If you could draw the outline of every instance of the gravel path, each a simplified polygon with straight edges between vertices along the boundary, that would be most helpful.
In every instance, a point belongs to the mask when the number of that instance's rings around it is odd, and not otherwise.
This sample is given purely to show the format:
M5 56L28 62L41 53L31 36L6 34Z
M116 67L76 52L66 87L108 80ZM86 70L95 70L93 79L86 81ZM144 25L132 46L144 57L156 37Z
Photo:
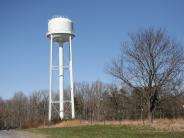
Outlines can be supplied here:
M4 130L0 130L0 138L47 138L45 136L41 135L34 134L29 132L22 131L8 130L10 131Z

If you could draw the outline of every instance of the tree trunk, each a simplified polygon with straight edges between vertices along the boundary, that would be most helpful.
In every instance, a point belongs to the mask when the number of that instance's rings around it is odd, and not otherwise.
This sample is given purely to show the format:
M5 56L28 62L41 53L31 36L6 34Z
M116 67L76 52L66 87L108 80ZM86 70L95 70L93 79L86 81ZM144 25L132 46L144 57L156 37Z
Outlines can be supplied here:
M153 111L151 109L151 104L149 100L148 105L148 119L149 123L153 123Z

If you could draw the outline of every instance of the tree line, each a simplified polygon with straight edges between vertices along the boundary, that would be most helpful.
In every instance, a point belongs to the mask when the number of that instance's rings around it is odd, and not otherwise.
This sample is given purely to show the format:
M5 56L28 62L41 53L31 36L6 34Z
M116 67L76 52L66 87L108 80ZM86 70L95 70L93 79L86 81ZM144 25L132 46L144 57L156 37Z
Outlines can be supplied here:
M87 120L91 122L96 121L102 121L111 120L122 121L126 119L136 119L143 120L147 118L147 106L146 102L137 91L130 88L122 87L122 88L114 84L105 84L99 81L97 81L90 83L84 82L75 84L75 107L76 119ZM14 96L8 100L4 100L0 97L0 128L22 128L42 126L48 125L48 90L43 90L41 91L34 91L30 96L26 96L23 92L16 92ZM183 109L184 101L184 96L183 91L179 91L180 94L176 93L162 95L162 97L156 107L155 112L153 115L154 118L180 118L184 116L184 107ZM57 111L60 106L56 105L52 114L52 122L60 121ZM65 110L65 119L70 119L71 116L69 111L71 106L65 104L64 108L69 110ZM59 99L58 93L56 91L55 94L54 99ZM67 89L66 88L65 93L67 96L69 93Z

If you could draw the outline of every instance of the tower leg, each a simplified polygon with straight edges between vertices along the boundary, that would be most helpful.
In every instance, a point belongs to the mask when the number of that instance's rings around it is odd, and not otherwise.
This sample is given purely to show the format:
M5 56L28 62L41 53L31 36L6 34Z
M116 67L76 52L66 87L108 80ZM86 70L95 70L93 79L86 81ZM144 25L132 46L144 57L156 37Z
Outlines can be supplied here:
M69 67L70 77L70 81L71 95L71 103L72 115L72 119L76 118L75 117L74 101L74 97L73 82L73 73L72 58L72 48L71 37L70 35L69 42Z
M51 34L50 38L51 36L50 41L50 71L49 86L49 107L48 120L51 121L51 117L52 105L52 51L53 39Z
M59 104L60 108L60 118L63 119L64 117L64 113L63 98L64 92L63 91L64 87L62 86L64 86L64 82L62 81L64 80L63 75L63 45L62 43L59 47L59 100L60 106Z

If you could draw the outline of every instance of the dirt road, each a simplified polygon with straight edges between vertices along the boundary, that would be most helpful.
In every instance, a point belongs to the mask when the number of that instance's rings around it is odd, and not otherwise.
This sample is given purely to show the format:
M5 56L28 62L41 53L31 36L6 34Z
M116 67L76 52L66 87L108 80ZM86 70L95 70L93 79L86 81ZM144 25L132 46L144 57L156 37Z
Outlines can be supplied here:
M0 138L47 138L45 136L41 135L34 134L29 132L20 131L10 130L8 131L4 130L0 130Z

